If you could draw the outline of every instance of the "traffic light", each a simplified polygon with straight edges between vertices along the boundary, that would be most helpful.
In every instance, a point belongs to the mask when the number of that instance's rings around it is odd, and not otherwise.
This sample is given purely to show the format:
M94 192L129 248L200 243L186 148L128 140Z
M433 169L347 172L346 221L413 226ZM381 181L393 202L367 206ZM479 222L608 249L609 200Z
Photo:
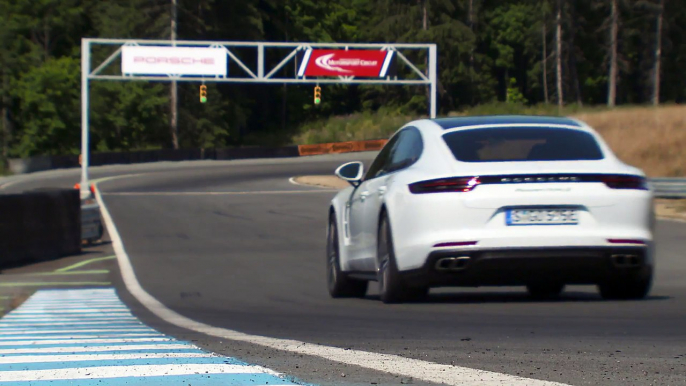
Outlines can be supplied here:
M321 103L321 87L317 86L314 89L314 104L317 105Z
M201 85L200 88L200 102L202 103L206 103L207 101L207 89L206 85Z

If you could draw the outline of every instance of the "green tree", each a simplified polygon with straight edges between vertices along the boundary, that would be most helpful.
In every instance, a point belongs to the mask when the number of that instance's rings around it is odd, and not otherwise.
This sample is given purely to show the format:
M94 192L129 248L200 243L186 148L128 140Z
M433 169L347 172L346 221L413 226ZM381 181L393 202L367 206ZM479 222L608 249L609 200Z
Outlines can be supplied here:
M12 84L12 94L19 102L20 113L18 117L21 123L22 130L19 136L16 146L11 153L21 157L44 154L73 154L78 151L80 135L79 125L80 121L79 98L80 93L79 60L72 58L65 57L57 59L50 58L41 65L33 68L28 71Z

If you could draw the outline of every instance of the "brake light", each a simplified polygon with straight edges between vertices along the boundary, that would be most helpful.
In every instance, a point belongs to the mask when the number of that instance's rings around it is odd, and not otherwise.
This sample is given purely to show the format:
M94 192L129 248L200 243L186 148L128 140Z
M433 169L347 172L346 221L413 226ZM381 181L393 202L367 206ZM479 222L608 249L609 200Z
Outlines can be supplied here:
M642 240L634 239L610 239L606 240L610 243L615 244L633 244L646 245L646 242Z
M414 183L409 185L410 191L415 194L447 192L468 192L476 188L481 182L478 177L459 177L455 178L447 178L424 181Z
M609 187L613 189L626 189L645 190L649 190L648 184L646 179L640 176L620 175L608 175L600 177L602 181Z
M435 248L442 247L453 247L468 246L472 246L477 244L477 241L465 241L463 242L453 242L439 243L434 245Z

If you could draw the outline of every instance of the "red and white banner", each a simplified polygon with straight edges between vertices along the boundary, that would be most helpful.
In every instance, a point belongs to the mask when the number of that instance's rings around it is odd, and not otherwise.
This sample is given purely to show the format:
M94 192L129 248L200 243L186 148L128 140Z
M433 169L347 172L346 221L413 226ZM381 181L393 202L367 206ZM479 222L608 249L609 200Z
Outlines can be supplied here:
M189 75L227 76L227 54L224 48L192 47L152 46L123 46L122 51L122 73L126 75Z
M331 50L309 49L305 53L299 69L298 76L344 76L367 77L385 77L394 55L394 51L354 50Z

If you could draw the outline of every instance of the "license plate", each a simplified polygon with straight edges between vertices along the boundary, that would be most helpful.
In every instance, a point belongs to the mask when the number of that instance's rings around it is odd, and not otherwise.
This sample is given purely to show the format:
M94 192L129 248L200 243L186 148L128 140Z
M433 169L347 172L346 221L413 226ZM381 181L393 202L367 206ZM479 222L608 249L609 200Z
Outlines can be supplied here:
M573 225L578 224L578 211L571 209L509 209L506 213L506 225Z

